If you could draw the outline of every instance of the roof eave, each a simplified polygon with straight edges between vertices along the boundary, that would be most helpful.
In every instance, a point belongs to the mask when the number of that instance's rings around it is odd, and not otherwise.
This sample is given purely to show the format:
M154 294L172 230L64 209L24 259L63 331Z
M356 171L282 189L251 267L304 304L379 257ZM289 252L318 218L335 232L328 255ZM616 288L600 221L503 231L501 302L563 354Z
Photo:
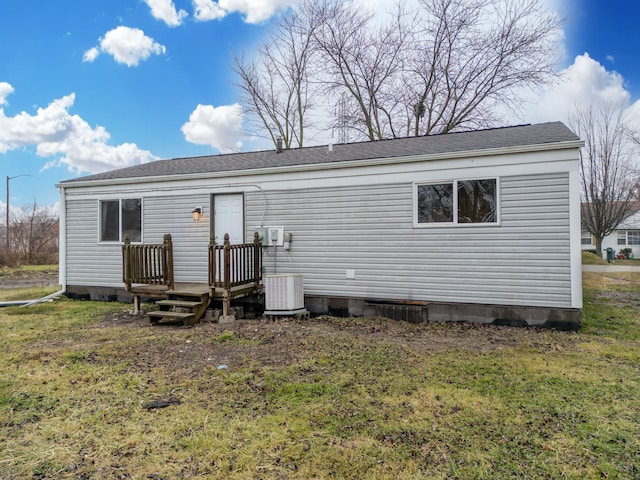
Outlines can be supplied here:
M130 184L190 180L214 177L219 178L252 175L262 175L306 171L315 171L331 169L338 169L397 164L439 160L445 160L474 157L500 155L580 148L585 144L581 139L559 142L473 150L395 157L376 158L337 162L331 162L260 168L186 174L151 176L142 176L127 178L120 178L82 181L76 180L63 182L56 184L56 188L73 188Z

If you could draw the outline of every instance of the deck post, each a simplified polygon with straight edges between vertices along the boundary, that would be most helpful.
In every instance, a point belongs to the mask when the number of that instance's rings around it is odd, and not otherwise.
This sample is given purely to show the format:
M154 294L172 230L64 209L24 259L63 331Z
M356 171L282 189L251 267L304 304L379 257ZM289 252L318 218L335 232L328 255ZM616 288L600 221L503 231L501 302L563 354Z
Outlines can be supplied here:
M131 262L131 258L130 249L124 246L130 245L130 237L127 233L124 240L124 245L122 249L123 261L123 282L125 285L125 291L130 291L131 283L130 272Z
M131 243L130 236L125 234L124 244L122 249L123 255L123 281L125 285L125 291L131 291L132 273L132 259L131 248L129 248ZM140 296L136 294L132 294L134 305L134 314L137 315L140 313Z
M173 257L172 241L171 234L164 234L163 238L163 242L166 248L166 253L164 256L165 265L163 265L163 273L169 289L173 291L174 287Z
M261 275L261 247L260 238L258 232L254 232L254 260L253 262L254 266L254 270L253 274L254 278L254 286L257 290L259 287Z
M140 310L140 295L136 294L133 294L134 307L134 311L133 314L135 315L139 315L141 311Z
M208 266L209 264L208 273L208 282L210 289L214 286L216 278L216 260L215 243L214 236L215 235L211 234L209 243L208 252Z
M224 276L223 283L224 281L223 311L223 315L226 316L229 314L231 299L230 285L231 283L231 254L229 233L225 233L224 238Z

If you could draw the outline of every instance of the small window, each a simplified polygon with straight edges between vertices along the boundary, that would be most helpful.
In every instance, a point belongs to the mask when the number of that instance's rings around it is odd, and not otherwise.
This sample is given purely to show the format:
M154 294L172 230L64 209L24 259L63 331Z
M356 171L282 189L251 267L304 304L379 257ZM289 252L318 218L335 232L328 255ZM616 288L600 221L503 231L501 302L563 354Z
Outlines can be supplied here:
M617 244L620 245L626 245L627 243L627 232L625 231L618 231L617 234Z
M593 245L592 238L591 234L588 232L581 232L581 244L584 245Z
M627 235L628 245L640 245L640 230L631 230L627 232Z
M100 242L123 242L126 235L129 235L131 242L141 242L142 238L142 203L141 199L124 199L120 200L108 200L100 202Z
M447 223L462 224L497 223L497 179L482 179L480 180L464 180L435 184L416 184L416 220L418 225L440 224Z

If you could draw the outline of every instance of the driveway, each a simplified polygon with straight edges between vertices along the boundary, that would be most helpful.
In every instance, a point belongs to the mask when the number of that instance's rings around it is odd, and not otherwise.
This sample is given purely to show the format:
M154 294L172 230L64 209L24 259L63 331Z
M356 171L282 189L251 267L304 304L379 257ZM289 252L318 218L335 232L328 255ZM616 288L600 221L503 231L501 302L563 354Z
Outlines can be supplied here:
M583 272L640 272L640 266L622 265L582 265Z

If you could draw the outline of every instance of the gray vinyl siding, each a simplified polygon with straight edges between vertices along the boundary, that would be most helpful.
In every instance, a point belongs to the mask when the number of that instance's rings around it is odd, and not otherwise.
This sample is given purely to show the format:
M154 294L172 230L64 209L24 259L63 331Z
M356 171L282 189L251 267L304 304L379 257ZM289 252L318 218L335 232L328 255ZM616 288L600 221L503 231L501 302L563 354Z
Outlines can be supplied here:
M569 174L503 176L499 178L500 225L413 227L413 184L409 182L368 186L311 188L279 190L245 191L246 237L250 242L255 227L260 225L281 226L293 234L291 250L265 248L265 273L303 273L306 294L377 299L389 299L557 307L571 307L571 280L569 226ZM143 197L143 242L159 243L166 232L173 236L175 280L179 282L207 282L207 253L211 216L209 194L172 194ZM121 249L119 244L101 244L98 240L99 199L83 196L66 195L67 243L67 285L122 287L121 270ZM205 218L197 223L191 219L191 211L198 206L205 206ZM355 270L356 279L346 279L346 270ZM136 194L125 194L122 198L134 198Z
M83 198L74 200L67 199L66 203L67 241L66 257L67 273L67 283L71 285L105 285L104 281L111 277L111 272L121 265L115 265L116 259L111 255L104 255L105 248L98 250L98 230L99 208L98 201L94 199Z
M174 276L176 282L191 282L206 283L208 279L207 250L209 241L210 195L193 195L185 196L171 195L173 196L153 197L145 199L145 242L161 242L164 234L169 232L172 236L174 256ZM199 221L193 221L191 214L194 207L204 207L205 217ZM152 238L147 239L147 235Z
M359 187L274 191L267 192L268 202L264 225L281 226L294 235L290 251L265 249L265 273L300 273L304 275L305 294L349 297L557 307L571 307L571 286L569 224L569 176L565 173L505 177L499 178L500 210L500 225L414 228L413 223L413 185L409 183ZM264 206L263 194L248 192L246 196L247 238L260 223ZM355 270L356 279L346 279L346 269Z
M161 243L165 233L171 233L174 247L174 261L175 281L180 282L207 282L207 248L209 240L209 220L210 216L208 195L177 195L173 196L143 198L143 243ZM119 243L100 243L98 230L99 212L99 200L83 198L79 199L71 197L66 200L67 238L67 285L108 286L122 287L122 268L121 247ZM198 222L192 221L191 212L195 206L205 206L205 219ZM136 194L127 194L121 198L136 198Z

